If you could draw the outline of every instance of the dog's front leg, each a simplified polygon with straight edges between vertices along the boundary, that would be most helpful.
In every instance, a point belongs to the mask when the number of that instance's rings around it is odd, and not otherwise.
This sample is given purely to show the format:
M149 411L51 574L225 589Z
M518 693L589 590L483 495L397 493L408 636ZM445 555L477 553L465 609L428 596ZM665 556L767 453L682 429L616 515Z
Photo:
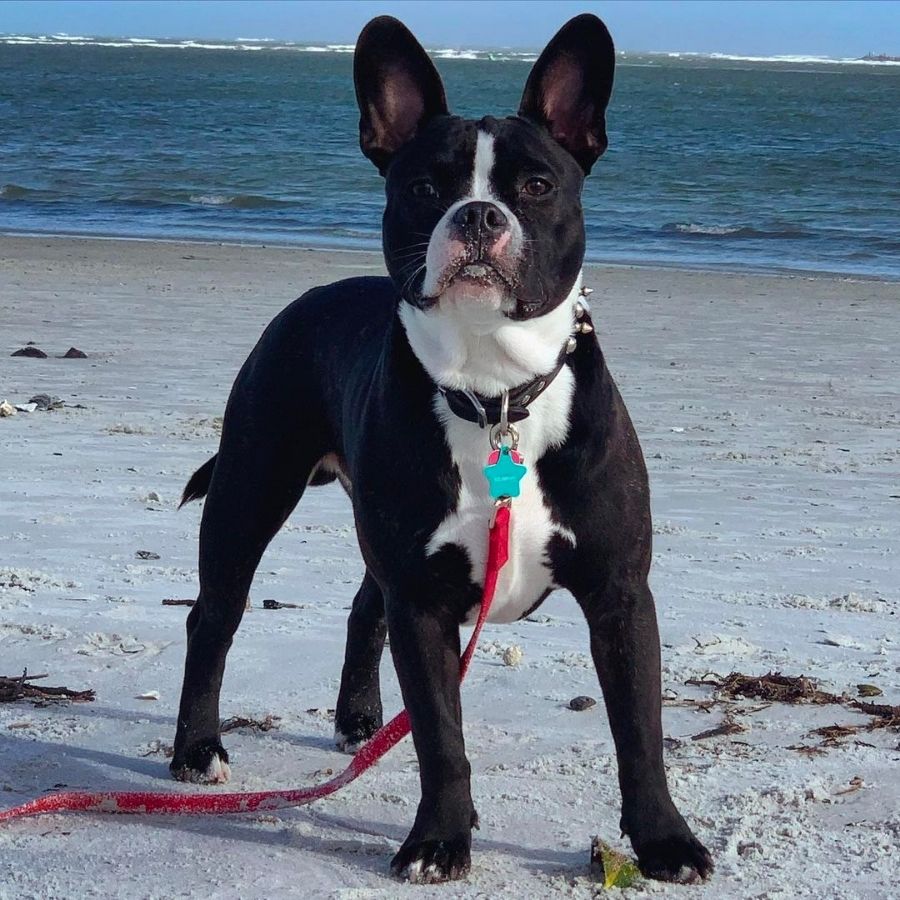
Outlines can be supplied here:
M604 586L577 598L588 620L592 654L598 674L616 748L622 801L621 828L630 838L645 876L670 881L691 881L707 877L713 867L709 853L693 834L670 798L663 761L661 698L660 645L653 598L644 578L608 578Z
M405 705L411 719L412 733L419 764L421 797L413 829L391 863L392 872L416 882L433 883L462 878L470 869L471 831L476 819L470 791L470 767L466 757L462 729L459 682L460 672L460 641L458 620L440 602L433 602L413 587L387 593L386 608L390 646Z

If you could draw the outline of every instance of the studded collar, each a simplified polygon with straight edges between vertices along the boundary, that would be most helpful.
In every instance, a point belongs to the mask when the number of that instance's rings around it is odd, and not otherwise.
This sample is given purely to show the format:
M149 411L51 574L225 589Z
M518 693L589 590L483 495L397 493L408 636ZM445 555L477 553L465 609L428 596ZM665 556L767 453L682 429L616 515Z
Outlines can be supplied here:
M551 371L537 376L529 381L509 390L508 421L513 424L529 417L529 405L548 388L564 367L567 358L577 348L576 333L591 333L593 329L586 306L580 300L575 303L575 321L574 333L570 335L560 352L556 365ZM482 428L500 424L502 396L487 397L467 389L451 389L439 386L439 391L445 398L451 411L460 418L478 425ZM580 296L585 297L592 293L591 288L582 288Z

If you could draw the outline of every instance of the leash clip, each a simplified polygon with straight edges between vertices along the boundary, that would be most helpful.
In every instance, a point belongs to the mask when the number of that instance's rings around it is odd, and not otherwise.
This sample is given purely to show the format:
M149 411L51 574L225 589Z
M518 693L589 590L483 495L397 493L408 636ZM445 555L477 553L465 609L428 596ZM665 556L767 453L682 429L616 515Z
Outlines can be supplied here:
M508 496L504 496L496 499L493 508L489 524L489 529L493 529L495 525L498 513L501 508L511 509L512 498Z

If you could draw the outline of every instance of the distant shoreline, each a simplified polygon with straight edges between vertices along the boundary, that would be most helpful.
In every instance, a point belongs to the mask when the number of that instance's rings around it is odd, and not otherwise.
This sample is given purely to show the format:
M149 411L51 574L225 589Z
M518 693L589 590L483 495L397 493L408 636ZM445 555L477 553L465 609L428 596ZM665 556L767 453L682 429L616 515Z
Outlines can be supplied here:
M354 43L310 41L283 41L270 38L156 38L121 36L84 36L63 34L28 34L0 33L0 45L37 46L101 47L140 50L163 49L247 52L290 52L336 54L353 54ZM653 58L710 61L767 63L776 65L803 63L833 65L900 65L900 56L869 53L860 57L834 57L812 54L794 54L760 55L727 53L719 51L659 50L620 50L616 52L620 64L628 65L630 58ZM426 49L434 59L533 63L537 58L537 50L533 48L493 47L431 47Z
M337 253L369 256L381 261L383 257L379 247L349 246L332 243L314 244L272 240L234 240L197 237L50 232L6 230L0 226L0 244L4 239L36 241L41 240L116 243L157 245L230 247L252 250L291 250L303 253L317 253L326 256ZM743 265L735 263L710 264L696 264L686 261L649 258L598 257L591 254L589 248L584 262L586 267L617 269L634 269L644 271L664 271L733 276L817 279L850 283L900 283L900 278L876 274L852 273L815 268L776 266Z

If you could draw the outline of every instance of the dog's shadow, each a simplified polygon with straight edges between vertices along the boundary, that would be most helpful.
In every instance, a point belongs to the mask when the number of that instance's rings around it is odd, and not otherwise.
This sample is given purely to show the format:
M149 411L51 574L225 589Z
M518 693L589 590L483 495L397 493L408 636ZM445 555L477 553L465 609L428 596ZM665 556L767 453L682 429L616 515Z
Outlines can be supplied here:
M330 736L309 734L301 734L276 728L265 732L263 736L267 740L284 742L296 746L310 749L335 751L334 739ZM101 718L118 720L133 724L137 715L134 710L106 707L94 704L79 704L68 707L65 714L90 718ZM140 710L140 719L164 727L166 733L170 738L174 737L176 726L174 716L149 713ZM223 739L227 746L229 734L247 736L259 733L246 728L239 728L225 735Z
M394 823L352 819L312 807L301 809L287 809L265 814L266 828L241 816L116 816L116 827L151 827L167 832L187 832L208 837L315 854L381 876L392 883L388 868L390 858L405 838L408 828ZM20 787L11 788L8 783L0 796L0 808L15 805L55 790L129 791L142 789L143 785L123 774L117 777L115 771L128 772L157 781L169 781L166 764L158 758L144 758L39 740L22 741L6 735L0 735L0 759L5 759L8 782L14 779ZM518 859L525 870L538 875L586 875L588 852L527 848L509 842L480 838L477 832L474 837L476 879L478 853L487 851ZM311 823L332 831L336 829L347 832L347 839L313 833L292 826ZM68 832L74 829L74 820L67 818L64 827ZM28 759L23 759L23 744L29 748ZM160 723L170 724L169 718L158 716ZM98 776L98 766L106 770Z

